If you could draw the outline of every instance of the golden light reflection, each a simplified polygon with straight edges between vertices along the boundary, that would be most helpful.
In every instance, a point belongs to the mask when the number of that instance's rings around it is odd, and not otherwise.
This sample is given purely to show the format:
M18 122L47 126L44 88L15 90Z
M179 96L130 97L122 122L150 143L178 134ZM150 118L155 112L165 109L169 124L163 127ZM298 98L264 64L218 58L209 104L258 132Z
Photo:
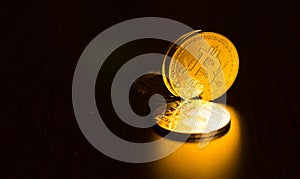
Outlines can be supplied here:
M230 130L224 135L219 138L214 139L204 148L199 148L199 142L187 142L183 144L180 148L173 153L167 157L158 161L153 169L153 173L155 174L156 178L195 178L208 179L217 178L219 179L234 178L240 160L241 148L240 126L239 119L239 115L232 107L226 106L226 109L230 112L231 118L231 123ZM157 146L156 151L161 153L164 149L164 146Z
M156 112L158 113L156 116L157 123L160 127L169 131L186 134L206 134L206 136L215 135L221 132L216 132L226 127L230 124L230 114L222 105L215 103L202 100L192 100L176 101L169 103L166 108L166 111L159 108Z

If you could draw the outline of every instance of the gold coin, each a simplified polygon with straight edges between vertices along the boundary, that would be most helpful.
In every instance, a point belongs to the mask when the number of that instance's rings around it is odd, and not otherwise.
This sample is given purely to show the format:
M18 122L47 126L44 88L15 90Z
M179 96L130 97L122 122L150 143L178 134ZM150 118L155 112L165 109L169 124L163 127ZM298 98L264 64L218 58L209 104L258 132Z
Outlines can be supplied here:
M204 100L213 100L224 94L232 85L237 75L239 66L239 60L236 48L230 40L222 35L212 32L205 32L197 33L200 31L196 31L185 35L178 40L180 46L173 50L172 54L167 54L172 56L172 57L168 66L168 74L165 73L166 69L166 59L164 60L163 67L163 74L165 83L170 92L185 99L189 99L199 97ZM174 46L170 47L174 49Z
M186 100L182 101L175 101L167 104L166 110L163 114L164 107L159 108L156 112L156 116L157 124L162 128L168 131L171 131L183 134L190 134L197 135L201 134L203 138L204 137L212 137L224 131L229 128L230 124L230 115L228 111L224 107L220 105L215 103L202 100Z

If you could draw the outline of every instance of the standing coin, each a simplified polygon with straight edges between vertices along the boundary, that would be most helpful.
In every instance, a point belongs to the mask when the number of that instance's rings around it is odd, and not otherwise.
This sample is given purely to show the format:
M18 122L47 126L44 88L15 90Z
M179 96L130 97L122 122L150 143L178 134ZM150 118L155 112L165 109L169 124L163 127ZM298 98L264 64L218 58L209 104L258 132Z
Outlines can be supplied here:
M239 66L239 60L237 50L231 41L222 35L212 32L204 32L200 33L196 32L183 36L185 40L181 40L180 46L174 50L172 54L169 54L172 58L168 66L168 74L163 77L168 78L165 82L169 82L166 85L172 93L185 99L189 99L197 97L208 101L216 99L225 93L232 85L237 75ZM163 68L167 67L165 58Z

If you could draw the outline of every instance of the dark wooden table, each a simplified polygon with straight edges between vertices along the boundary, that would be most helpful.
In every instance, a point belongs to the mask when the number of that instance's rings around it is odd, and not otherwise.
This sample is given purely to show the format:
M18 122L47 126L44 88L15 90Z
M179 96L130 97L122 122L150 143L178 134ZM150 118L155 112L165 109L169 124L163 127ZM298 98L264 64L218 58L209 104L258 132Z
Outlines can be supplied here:
M300 18L296 4L291 1L278 2L270 1L239 1L197 1L193 2L171 1L133 1L108 2L94 1L31 1L7 2L1 5L1 18L2 52L0 77L1 81L0 134L0 178L215 178L299 178L300 160L300 120L299 103L300 99L299 52L299 43L300 36L298 22ZM239 74L234 84L227 93L227 103L232 114L232 126L227 134L215 140L201 151L195 142L187 143L170 156L154 162L135 164L117 161L102 154L87 141L81 132L75 118L72 105L72 81L74 70L80 55L88 43L103 30L115 24L132 18L146 16L154 16L170 18L184 23L195 29L218 32L230 38L238 49L240 60ZM109 80L113 71L118 69L118 65L113 67L108 63L103 71L107 76L98 77L96 88L96 95L99 111L104 115L109 128L124 139L135 141L149 140L144 136L160 137L151 129L135 129L133 133L132 128L119 121L110 105ZM161 51L167 44L161 41L150 40L141 42L135 42L121 48L119 53L129 52L121 61L138 54ZM132 102L133 106L137 104L142 113L147 113L147 104L134 98ZM134 47L140 43L147 44L140 50Z

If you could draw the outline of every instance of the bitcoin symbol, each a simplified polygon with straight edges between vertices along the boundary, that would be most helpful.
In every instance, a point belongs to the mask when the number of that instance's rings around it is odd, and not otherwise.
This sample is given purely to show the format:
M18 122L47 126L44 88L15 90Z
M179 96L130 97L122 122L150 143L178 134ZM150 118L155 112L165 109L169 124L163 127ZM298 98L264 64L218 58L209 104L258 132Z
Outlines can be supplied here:
M164 81L170 83L166 85L175 96L179 96L185 99L193 98L199 96L203 99L208 101L216 99L225 93L233 83L237 75L239 63L238 54L233 44L225 37L219 34L211 32L203 32L199 33L196 33L183 36L184 38L179 48L172 54L172 58L169 67L169 75L164 75L164 77L169 79ZM185 84L192 84L192 86L188 86Z
M215 74L220 68L220 63L217 57L220 52L221 51L215 50L215 48L214 47L210 47L209 50L206 50L202 48L199 49L200 54L198 58L202 65L203 65L204 69L203 68L199 68L196 73L195 76L201 78L202 76L201 74L205 73L206 74L206 78L208 78L208 83L211 83L215 78ZM200 74L200 76L197 75Z

